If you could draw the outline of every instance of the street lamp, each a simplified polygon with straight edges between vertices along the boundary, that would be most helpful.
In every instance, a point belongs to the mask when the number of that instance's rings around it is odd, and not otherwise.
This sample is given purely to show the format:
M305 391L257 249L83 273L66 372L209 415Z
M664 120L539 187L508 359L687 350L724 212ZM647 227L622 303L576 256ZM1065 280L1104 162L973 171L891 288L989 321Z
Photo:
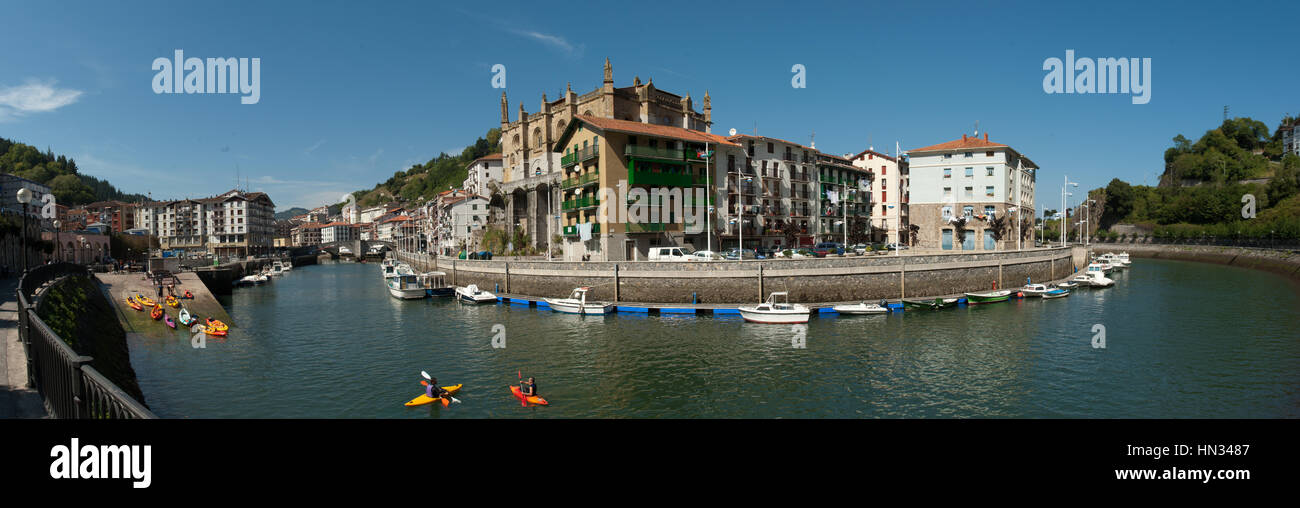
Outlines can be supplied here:
M56 257L60 262L62 261L61 254L60 235L62 222L56 219L53 223L55 229L56 237Z
M22 260L23 266L22 270L25 274L28 266L27 253L28 249L26 244L27 234L27 209L28 205L32 200L32 192L28 189L24 187L17 191L17 200L22 206L23 231L22 234Z
M1020 218L1018 212L1018 207L1013 206L1008 208L1007 211L1009 213L1015 214L1016 218L1016 234L1018 242L1018 246L1017 250L1022 250L1020 230Z

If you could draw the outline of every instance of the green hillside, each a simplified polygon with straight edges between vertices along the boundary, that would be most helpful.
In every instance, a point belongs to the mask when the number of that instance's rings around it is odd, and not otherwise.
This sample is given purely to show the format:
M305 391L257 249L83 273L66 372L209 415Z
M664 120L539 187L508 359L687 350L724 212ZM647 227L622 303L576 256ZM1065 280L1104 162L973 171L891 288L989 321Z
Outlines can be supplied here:
M11 174L49 186L59 204L73 206L106 200L118 200L132 202L146 199L144 195L123 193L110 183L91 176L80 174L75 160L62 155L56 156L50 149L43 153L32 146L0 137L0 172Z
M404 171L395 172L392 177L370 189L353 192L361 207L373 206L394 200L410 203L418 203L431 199L439 193L453 187L460 187L467 175L467 166L475 159L500 151L500 128L493 128L457 155L442 153L422 164L414 165Z

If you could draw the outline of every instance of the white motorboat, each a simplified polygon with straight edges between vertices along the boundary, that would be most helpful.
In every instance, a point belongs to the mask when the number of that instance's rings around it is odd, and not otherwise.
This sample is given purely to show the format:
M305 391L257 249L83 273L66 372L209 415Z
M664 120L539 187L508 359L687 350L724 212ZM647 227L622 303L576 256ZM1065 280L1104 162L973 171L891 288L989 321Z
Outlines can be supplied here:
M1084 273L1080 273L1071 279L1067 284L1072 284L1076 287L1092 287L1092 281L1091 277ZM1064 287L1064 284L1061 285Z
M1043 284L1028 283L1019 290L1025 297L1042 297L1052 289Z
M454 291L458 299L463 302L476 304L493 302L497 302L497 297L493 294L489 292L480 290L476 285L471 284L463 287L456 287Z
M864 314L877 314L888 313L889 309L884 305L886 303L883 299L880 304L869 304L862 302L855 304L850 304L833 306L832 309L839 314L857 315Z
M1114 285L1114 280L1105 276L1104 265L1100 263L1090 263L1086 269L1084 276L1087 277L1088 284L1093 287L1109 287Z
M282 275L284 272L283 264L278 261L274 261L270 267L267 271L268 275L275 276Z
M591 291L589 287L580 287L574 289L569 297L559 299L543 298L553 311L564 313L588 315L602 315L612 313L615 307L611 302L587 301L587 293Z
M1056 289L1052 289L1043 294L1042 297L1044 299L1053 299L1067 297L1072 293L1068 290L1058 288Z
M1053 285L1054 287L1062 289L1071 290L1076 288L1080 286L1079 282L1072 280Z
M414 274L401 274L385 278L385 283L391 296L400 299L419 299L424 298L427 294L426 288L421 283L418 276Z
M755 306L742 306L737 309L744 319L750 322L768 324L790 324L807 323L811 312L809 308L800 304L788 304L788 292L772 292L766 301Z
M381 264L381 268L383 276L387 278L397 275L396 270L399 263L393 259L385 259Z
M1122 266L1127 267L1131 266L1131 261L1128 252L1123 252L1117 255L1116 254L1116 259Z
M260 274L251 274L243 277L236 281L234 284L238 286L243 286L260 285L265 283L269 280L267 276L259 273Z

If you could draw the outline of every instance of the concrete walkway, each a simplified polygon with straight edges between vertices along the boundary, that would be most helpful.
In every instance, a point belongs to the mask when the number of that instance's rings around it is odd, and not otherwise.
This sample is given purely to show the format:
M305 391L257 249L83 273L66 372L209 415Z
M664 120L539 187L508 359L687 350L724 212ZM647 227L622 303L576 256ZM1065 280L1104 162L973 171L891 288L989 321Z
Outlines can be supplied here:
M18 278L0 279L0 418L48 418L43 402L39 394L28 386L27 358L18 333L18 306L16 292Z

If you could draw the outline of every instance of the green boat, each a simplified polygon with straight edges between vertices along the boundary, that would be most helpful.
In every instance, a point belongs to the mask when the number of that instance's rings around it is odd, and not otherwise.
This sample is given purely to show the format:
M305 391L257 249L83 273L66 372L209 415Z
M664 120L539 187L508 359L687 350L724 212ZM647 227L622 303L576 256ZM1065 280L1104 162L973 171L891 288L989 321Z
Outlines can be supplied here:
M937 310L954 306L958 303L959 298L936 298L934 299L921 299L903 300L903 305L905 310L909 309L916 310Z
M964 293L969 304L977 304L1003 302L1008 301L1012 292L1009 290L1000 290L981 293Z

